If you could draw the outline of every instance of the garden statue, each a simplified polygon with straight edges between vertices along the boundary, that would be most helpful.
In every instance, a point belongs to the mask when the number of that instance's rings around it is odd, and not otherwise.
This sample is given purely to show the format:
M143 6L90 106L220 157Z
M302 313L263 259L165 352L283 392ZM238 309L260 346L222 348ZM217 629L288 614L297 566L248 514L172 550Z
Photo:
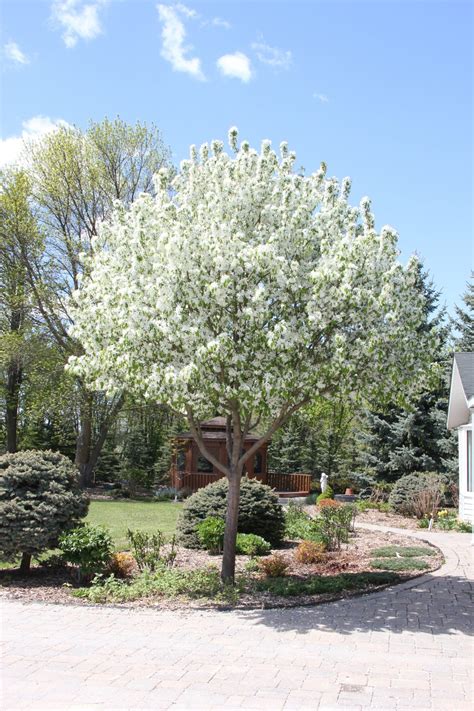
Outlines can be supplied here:
M328 485L328 475L323 472L321 475L320 480L321 488L321 492L324 493Z

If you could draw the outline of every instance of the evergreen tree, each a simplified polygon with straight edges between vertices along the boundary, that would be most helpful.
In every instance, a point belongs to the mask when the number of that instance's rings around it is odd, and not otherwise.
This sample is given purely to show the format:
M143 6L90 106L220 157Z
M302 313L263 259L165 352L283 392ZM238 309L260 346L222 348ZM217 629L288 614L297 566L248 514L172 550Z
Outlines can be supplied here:
M439 308L440 295L426 271L419 269L419 287L424 295L426 306L426 318L421 330L436 329L439 335L439 354L437 360L442 369L443 374L436 389L422 395L410 409L391 408L388 413L367 412L364 425L359 435L362 465L378 477L388 481L394 481L405 474L417 471L436 471L448 473L454 473L456 469L456 443L454 435L446 430L449 360L447 347L450 328L445 324L445 310Z
M459 333L459 337L455 339L455 351L470 352L474 351L474 272L471 273L470 279L466 286L466 290L463 295L464 308L456 305L455 310L456 317L453 321L454 326Z

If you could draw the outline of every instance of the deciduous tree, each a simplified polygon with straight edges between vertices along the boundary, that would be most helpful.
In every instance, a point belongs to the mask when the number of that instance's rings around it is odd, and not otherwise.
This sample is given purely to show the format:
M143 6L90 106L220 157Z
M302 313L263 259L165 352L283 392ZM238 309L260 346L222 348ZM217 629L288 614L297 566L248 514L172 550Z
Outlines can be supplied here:
M244 465L295 411L316 397L344 393L349 400L388 401L396 396L405 401L426 377L431 359L433 333L419 333L424 304L416 285L419 263L413 257L405 268L398 260L396 232L388 226L377 232L367 197L358 209L349 205L350 180L326 179L325 167L307 177L294 171L295 156L283 142L279 157L266 140L258 153L245 141L238 147L237 129L231 129L228 139L234 155L227 154L221 141L202 146L198 154L194 147L169 188L169 170L161 169L156 184L156 196L141 195L129 207L119 206L94 237L86 275L75 298L73 335L82 345L83 353L70 359L71 370L93 388L115 393L124 387L144 399L164 403L185 414L200 452L229 479L222 579L233 581L240 484ZM219 461L206 447L200 427L201 418L219 414L226 418L228 462ZM244 435L257 426L261 437L244 452Z

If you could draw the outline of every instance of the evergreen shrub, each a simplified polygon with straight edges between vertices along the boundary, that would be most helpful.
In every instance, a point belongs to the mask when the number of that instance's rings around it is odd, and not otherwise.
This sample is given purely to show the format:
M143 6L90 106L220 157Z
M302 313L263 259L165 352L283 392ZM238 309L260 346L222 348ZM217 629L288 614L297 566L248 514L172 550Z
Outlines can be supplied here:
M285 518L282 508L278 502L278 497L272 489L256 480L243 477L241 483L241 487L239 508L238 531L242 533L253 533L262 537L273 546L278 545L283 538ZM177 533L179 542L187 548L200 548L200 543L197 532L197 525L211 515L224 520L226 515L228 486L227 479L223 478L201 489L188 498L185 502L177 524Z
M81 491L78 485L78 471L68 458L57 452L29 450L0 456L0 557L6 560L11 560L23 553L22 569L28 571L31 556L56 547L61 534L75 527L87 513L88 499Z

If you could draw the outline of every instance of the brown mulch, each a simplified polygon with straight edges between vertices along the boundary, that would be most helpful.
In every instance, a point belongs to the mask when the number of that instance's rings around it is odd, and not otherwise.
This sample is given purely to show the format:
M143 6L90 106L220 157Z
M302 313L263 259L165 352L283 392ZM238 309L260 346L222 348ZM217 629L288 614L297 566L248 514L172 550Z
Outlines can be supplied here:
M286 559L289 564L287 575L300 580L315 576L329 576L344 573L358 573L372 571L370 551L376 548L388 545L420 545L402 535L359 529L351 536L349 543L339 551L327 553L324 562L311 565L299 564L294 557L294 552L298 542L287 542L286 547L276 551ZM71 589L78 586L73 567L50 569L34 565L29 576L21 575L17 569L0 569L0 596L27 602L43 602L61 604L91 604L87 601L71 596ZM363 592L300 596L296 598L277 597L267 591L243 595L234 606L241 608L282 607L310 604L348 597ZM205 601L191 601L178 598L168 599L154 597L120 604L127 607L153 606L162 609L182 609L191 607L208 608L226 608L228 604ZM221 556L211 556L203 551L178 548L175 565L180 568L192 569L213 566L220 569ZM442 553L436 549L438 553L426 558L431 570L421 571L404 571L399 573L401 580L417 577L439 567L443 561ZM248 556L237 556L236 568L238 572L244 571ZM366 590L376 590L380 587L372 586Z
M397 514L389 512L382 512L375 509L370 509L364 512L358 513L357 517L357 521L361 523L366 523L410 530L419 530L418 521L415 517L407 517Z

